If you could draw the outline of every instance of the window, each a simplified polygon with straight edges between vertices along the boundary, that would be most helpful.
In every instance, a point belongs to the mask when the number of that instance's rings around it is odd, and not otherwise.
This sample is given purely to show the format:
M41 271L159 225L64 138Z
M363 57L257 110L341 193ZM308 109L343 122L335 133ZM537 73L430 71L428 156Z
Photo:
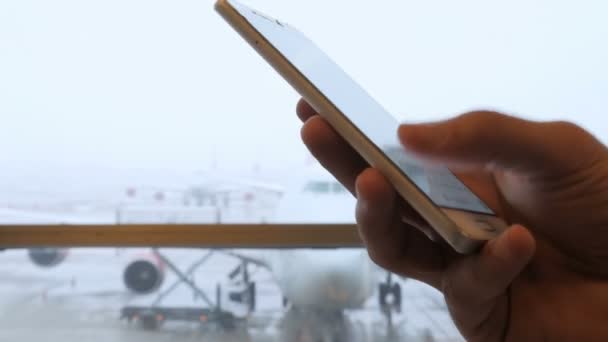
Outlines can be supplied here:
M212 1L161 2L112 0L99 2L21 0L0 2L0 225L0 240L23 248L0 251L0 340L132 341L224 339L261 341L292 340L352 341L352 335L380 342L393 330L405 339L461 341L438 292L418 282L388 274L372 264L356 238L353 197L311 158L298 138L301 124L293 112L298 96L212 10ZM606 4L598 1L584 6L574 2L516 0L499 4L480 0L406 2L298 1L269 2L253 0L247 2L300 28L400 120L412 122L441 119L474 108L492 108L541 120L572 119L607 141L605 94L608 89ZM33 237L53 241L67 230L79 238L89 237L87 249L70 246L24 248ZM108 246L110 240L139 246ZM297 309L310 306L317 308L314 312Z
M342 193L346 193L347 191L347 190L343 185L338 182L333 182L332 185L332 191L335 193L341 194Z
M307 184L304 190L305 192L309 192L315 194L326 194L330 192L331 190L330 185L331 187L331 182L315 181Z

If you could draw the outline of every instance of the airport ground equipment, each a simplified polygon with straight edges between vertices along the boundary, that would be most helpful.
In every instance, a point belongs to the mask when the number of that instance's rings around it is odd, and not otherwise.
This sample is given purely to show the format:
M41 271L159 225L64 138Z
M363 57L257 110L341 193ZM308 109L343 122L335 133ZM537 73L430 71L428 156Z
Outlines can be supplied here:
M152 252L167 268L171 272L177 276L177 280L165 290L159 293L156 298L150 305L144 306L126 306L121 309L121 318L130 323L138 323L140 327L146 330L156 330L163 324L168 321L197 322L206 327L212 326L224 330L232 330L237 327L239 319L229 312L222 309L221 304L221 287L217 285L215 303L192 279L192 275L213 255L214 251L209 251L193 263L184 271L180 270L166 255L157 248L153 248ZM203 300L205 306L199 307L170 307L162 305L163 300L174 291L182 284L190 288L195 298L199 298Z
M213 327L223 330L232 331L245 324L245 318L236 317L233 313L223 309L221 300L222 296L222 287L218 284L216 288L215 301L211 299L209 295L194 282L192 278L193 274L211 258L217 251L211 250L198 259L182 271L168 256L157 248L153 248L151 253L166 266L167 270L175 274L177 278L174 283L158 294L154 301L149 306L126 306L121 309L121 318L130 323L134 322L146 330L156 330L164 323L168 321L199 322L203 327ZM228 299L246 305L250 314L255 308L255 283L251 281L246 260L241 260L240 264L228 275L231 281L237 281L245 289L229 292ZM168 307L162 305L164 299L182 284L190 288L194 297L202 299L205 304L201 307Z

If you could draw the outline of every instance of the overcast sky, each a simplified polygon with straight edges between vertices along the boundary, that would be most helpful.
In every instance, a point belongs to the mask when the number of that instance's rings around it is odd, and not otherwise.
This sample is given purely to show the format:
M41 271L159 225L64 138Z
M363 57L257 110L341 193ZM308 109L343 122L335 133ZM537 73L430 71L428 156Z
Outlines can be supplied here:
M215 161L223 165L284 164L296 165L305 161L305 150L299 140L299 123L293 111L298 96L215 13L210 0L187 1L123 0L90 1L74 0L2 0L0 8L0 165L39 161L63 165L94 165L120 167L165 167L187 170L204 169ZM271 1L253 0L247 3L296 26L315 41L391 112L401 120L420 121L446 117L476 107L494 108L538 119L571 119L594 131L604 141L608 141L608 21L608 1L496 1L480 0L446 1L429 0L419 1Z

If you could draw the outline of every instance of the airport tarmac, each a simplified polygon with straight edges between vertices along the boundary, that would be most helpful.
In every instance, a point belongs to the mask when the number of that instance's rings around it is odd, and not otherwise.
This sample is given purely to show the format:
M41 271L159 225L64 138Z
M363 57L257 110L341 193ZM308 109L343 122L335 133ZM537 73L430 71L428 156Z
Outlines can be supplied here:
M59 341L63 342L104 341L272 341L286 340L280 330L287 316L282 304L282 297L270 273L263 269L252 270L252 277L257 283L257 306L255 312L247 318L247 324L233 332L225 332L217 327L185 322L167 322L156 331L144 331L140 325L120 320L120 310L127 305L149 306L156 298L156 294L137 296L128 292L122 282L122 273L126 264L146 249L72 249L65 262L53 268L41 268L31 263L25 250L10 250L0 253L0 341ZM415 281L403 281L403 312L392 318L403 341L461 341L460 337L451 322L439 293ZM348 311L343 317L350 327L348 341L381 341L386 329L385 319L378 308L376 295L367 302L364 309ZM227 273L238 265L238 261L228 256L217 253L191 278L214 302L216 286L227 282ZM204 301L183 284L162 301L158 306L185 307L204 307ZM171 249L162 251L181 267L185 268L207 251ZM298 322L318 330L317 322L308 320L310 316L298 316ZM174 275L168 274L161 291L177 279ZM314 340L301 333L298 341ZM325 322L329 327L337 323Z

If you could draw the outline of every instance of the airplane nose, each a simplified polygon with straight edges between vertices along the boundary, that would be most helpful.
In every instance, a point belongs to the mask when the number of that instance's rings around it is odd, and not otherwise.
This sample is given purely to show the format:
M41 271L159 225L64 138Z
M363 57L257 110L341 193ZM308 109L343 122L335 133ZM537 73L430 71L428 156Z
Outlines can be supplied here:
M359 302L364 295L364 289L365 277L370 276L364 271L365 264L363 263L360 254L336 260L328 269L326 295L327 299L335 303L342 305L348 304L355 305Z
M371 270L371 263L364 249L338 249L336 250L300 250L276 260L275 271L279 285L286 296L295 306L306 307L313 306L319 308L337 310L361 307L366 300L372 295L375 288L376 276Z

